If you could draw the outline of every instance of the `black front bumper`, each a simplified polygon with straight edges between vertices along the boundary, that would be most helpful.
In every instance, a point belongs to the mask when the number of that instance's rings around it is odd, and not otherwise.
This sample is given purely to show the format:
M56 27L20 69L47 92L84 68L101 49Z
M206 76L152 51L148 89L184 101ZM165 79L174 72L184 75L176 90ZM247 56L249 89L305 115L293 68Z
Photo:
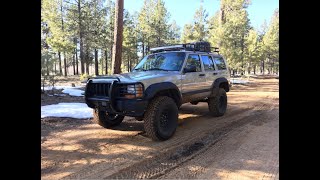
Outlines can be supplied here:
M106 111L106 112L114 114L118 114L126 116L139 117L143 116L148 104L148 101L143 99L117 99L112 102L111 102L109 98L87 98L86 101L87 105L91 108L96 108L102 111Z
M121 81L118 79L113 81L107 86L100 87L97 89L101 89L101 91L93 96L88 93L88 84L92 83L92 81L88 80L88 81L85 92L85 101L87 105L91 108L98 109L102 111L105 111L112 114L117 114L126 116L139 117L143 116L148 104L148 100L141 98L130 99L122 98L117 98L117 84Z

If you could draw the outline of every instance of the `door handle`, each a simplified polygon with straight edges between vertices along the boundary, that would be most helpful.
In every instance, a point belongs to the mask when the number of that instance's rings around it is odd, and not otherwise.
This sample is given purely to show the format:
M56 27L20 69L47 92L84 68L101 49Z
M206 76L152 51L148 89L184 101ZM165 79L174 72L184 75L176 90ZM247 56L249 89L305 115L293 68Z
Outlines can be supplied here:
M215 72L214 71L213 75L217 75L219 73Z
M199 74L199 76L205 76L205 74Z

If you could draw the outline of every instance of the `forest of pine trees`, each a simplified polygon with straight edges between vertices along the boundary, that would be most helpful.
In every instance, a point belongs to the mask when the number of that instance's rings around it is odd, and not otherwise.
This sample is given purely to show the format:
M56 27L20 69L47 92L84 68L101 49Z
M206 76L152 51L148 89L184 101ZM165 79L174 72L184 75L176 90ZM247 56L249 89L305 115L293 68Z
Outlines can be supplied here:
M170 21L170 13L167 9L164 0L145 0L139 12L130 14L125 8L123 14L123 35L121 72L129 72L148 51L152 47L198 41L202 40L209 41L212 46L220 47L220 52L227 60L232 74L245 74L250 73L279 74L279 10L276 9L270 22L262 25L260 29L254 29L250 24L246 8L250 5L248 0L220 0L220 9L210 18L206 9L202 6L198 7L190 24L186 24L181 29L174 20ZM83 74L98 75L111 74L114 37L115 7L115 2L111 0L41 0L41 76L56 75L66 76Z

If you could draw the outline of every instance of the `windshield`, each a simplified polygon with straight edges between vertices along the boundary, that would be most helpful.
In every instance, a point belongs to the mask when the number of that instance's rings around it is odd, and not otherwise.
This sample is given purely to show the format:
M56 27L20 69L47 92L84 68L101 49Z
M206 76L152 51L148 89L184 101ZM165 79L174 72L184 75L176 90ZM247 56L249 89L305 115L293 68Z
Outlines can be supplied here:
M185 52L169 52L167 53L161 53L148 55L144 57L134 69L134 71L143 71L154 70L173 71L180 71L182 65L185 58Z

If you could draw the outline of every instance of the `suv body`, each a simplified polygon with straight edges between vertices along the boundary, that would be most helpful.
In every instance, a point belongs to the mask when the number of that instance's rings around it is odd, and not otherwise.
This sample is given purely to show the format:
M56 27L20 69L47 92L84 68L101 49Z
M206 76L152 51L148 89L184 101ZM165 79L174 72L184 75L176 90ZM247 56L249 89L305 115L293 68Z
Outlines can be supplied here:
M131 73L116 74L112 76L104 76L88 79L85 92L85 100L88 106L94 109L94 121L106 128L120 124L124 116L136 117L137 120L145 119L145 129L148 135L155 140L166 140L172 136L177 126L177 122L167 122L170 121L177 121L177 113L173 104L178 108L184 103L196 104L199 102L208 102L210 110L214 116L220 116L224 114L226 110L227 102L226 92L229 91L230 84L229 80L230 76L226 62L222 56L216 53L196 51L190 51L186 48L178 50L174 48L167 50L163 47L159 53L157 48L156 52L144 57ZM167 109L164 106L171 107L166 113L162 112L161 108ZM161 106L159 110L152 106ZM161 123L166 125L161 128ZM170 129L170 132L164 132Z

